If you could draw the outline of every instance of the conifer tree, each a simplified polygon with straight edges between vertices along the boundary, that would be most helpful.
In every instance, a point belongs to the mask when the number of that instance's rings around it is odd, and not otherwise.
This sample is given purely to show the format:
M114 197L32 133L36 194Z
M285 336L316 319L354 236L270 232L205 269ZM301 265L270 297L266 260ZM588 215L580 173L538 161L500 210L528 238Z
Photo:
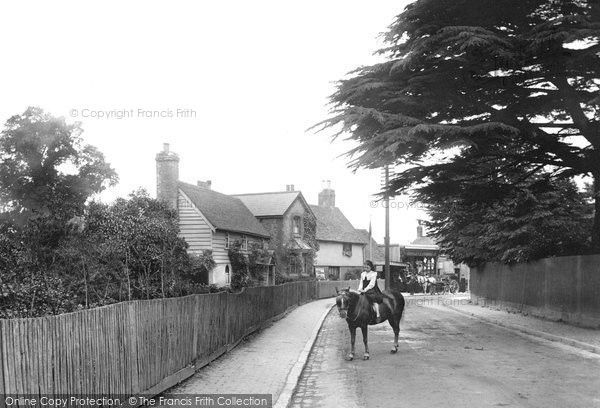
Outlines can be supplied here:
M347 133L359 144L349 152L352 167L376 168L385 164L404 165L408 170L399 173L388 188L395 193L413 187L426 200L451 200L453 189L477 188L493 181L496 195L518 186L523 193L525 184L541 179L547 180L546 186L557 186L558 180L587 175L592 179L595 214L590 234L594 250L600 253L600 0L418 0L408 6L393 22L385 35L387 46L379 52L387 57L385 62L359 68L340 82L331 100L334 105L333 116L320 124L340 131L334 137ZM512 177L511 173L516 167L522 171L519 177Z

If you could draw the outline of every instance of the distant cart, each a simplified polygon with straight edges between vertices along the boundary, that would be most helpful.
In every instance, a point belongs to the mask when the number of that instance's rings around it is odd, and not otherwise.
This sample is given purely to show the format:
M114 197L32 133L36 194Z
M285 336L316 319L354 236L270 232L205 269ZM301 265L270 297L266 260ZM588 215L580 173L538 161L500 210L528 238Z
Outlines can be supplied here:
M430 294L453 294L458 293L459 289L459 284L457 275L445 275L438 281L430 285Z

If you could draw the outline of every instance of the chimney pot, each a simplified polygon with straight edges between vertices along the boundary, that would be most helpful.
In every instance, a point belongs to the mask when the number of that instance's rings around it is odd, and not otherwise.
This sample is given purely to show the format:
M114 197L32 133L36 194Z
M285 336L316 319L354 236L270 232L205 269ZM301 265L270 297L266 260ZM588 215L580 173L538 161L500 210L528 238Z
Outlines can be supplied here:
M164 143L163 146L163 152L165 153L169 153L169 143Z

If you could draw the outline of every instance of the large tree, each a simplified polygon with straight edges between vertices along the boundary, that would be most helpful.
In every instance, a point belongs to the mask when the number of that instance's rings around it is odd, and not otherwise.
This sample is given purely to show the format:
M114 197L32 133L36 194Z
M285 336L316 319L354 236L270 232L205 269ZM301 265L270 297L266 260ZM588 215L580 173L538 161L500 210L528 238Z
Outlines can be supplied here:
M389 187L394 192L414 187L424 200L452 199L453 191L493 183L496 192L527 191L527 185L541 178L546 181L546 192L553 191L553 180L584 176L592 177L595 214L591 236L594 249L600 252L600 0L419 0L409 5L394 21L385 35L387 47L380 52L387 57L385 62L357 69L351 76L339 82L337 91L332 97L334 115L322 124L326 127L337 127L340 134L348 134L359 144L350 153L353 166L373 168L388 164L404 165L408 170L399 173ZM521 171L520 177L512 177L515 167Z
M82 213L87 199L117 181L116 173L105 160L103 154L93 146L84 144L81 135L82 131L80 123L68 124L64 118L56 118L37 107L30 107L22 114L9 118L0 136L0 212L9 213L11 219L17 223L23 223L32 219L50 217L64 221Z

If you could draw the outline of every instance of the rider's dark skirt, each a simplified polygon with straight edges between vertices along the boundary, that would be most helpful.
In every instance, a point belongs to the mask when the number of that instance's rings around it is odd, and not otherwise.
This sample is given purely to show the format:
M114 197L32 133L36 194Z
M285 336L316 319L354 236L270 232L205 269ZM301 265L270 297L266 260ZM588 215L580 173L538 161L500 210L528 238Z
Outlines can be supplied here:
M370 302L382 303L383 301L383 297L381 291L377 289L373 288L365 292L365 294Z

